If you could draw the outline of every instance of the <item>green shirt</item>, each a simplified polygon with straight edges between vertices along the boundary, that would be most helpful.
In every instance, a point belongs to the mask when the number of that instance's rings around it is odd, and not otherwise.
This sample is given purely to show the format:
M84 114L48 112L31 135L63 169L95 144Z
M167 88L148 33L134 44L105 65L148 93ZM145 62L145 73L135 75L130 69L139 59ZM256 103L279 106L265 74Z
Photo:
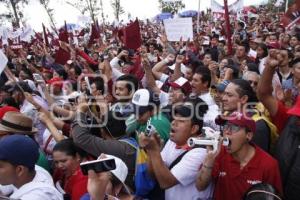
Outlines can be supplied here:
M150 123L156 128L157 132L164 141L165 144L169 138L169 135L171 126L169 121L166 116L162 113L158 113L157 115L151 117L150 119ZM138 124L137 128L136 130L140 133L145 131L146 127L147 124Z
M44 153L44 152L41 151L43 150L39 150L39 158L36 164L37 165L43 168L49 172L50 172L50 168L49 163Z

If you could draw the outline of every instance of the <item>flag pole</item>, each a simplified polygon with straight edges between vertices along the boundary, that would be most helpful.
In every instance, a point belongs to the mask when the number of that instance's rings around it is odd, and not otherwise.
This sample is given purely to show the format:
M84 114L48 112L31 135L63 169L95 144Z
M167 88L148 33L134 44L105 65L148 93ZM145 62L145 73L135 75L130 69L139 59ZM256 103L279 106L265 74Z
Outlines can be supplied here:
M228 54L231 55L232 55L232 42L231 37L230 22L228 8L228 4L227 0L224 0L225 17L226 27L226 34L227 32L226 36L227 38Z
M198 0L198 7L197 20L197 33L199 33L200 23L200 0Z

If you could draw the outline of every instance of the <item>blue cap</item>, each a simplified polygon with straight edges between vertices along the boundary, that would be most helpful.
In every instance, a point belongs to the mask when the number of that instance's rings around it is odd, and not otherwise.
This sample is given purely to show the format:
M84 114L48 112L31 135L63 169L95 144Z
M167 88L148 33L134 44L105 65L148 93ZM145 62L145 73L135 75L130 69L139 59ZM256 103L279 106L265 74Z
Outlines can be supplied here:
M30 138L26 136L22 135L12 135L4 138L0 140L0 160L8 162L14 165L22 165L30 169L34 169L35 164L37 161L39 157L39 148L37 144Z
M220 92L224 92L227 86L230 82L231 81L225 80L223 81L216 86L217 90Z

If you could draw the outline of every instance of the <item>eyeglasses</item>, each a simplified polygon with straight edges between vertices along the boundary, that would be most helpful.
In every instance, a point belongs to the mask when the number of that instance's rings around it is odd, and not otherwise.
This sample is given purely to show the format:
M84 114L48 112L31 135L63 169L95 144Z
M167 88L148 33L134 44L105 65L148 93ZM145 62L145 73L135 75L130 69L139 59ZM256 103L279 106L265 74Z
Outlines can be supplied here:
M239 126L234 124L227 123L223 126L223 130L225 131L229 131L231 133L235 133L241 130L243 128Z

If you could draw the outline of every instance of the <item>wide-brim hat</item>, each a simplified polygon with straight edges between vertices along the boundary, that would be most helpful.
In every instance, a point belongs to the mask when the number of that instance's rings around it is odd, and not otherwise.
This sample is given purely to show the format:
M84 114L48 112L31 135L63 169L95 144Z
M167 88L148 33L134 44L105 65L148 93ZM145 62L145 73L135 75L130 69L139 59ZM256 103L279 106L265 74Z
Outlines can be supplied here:
M32 119L28 117L21 113L13 111L8 111L10 112L6 112L3 117L0 121L0 131L2 131L19 134L25 134L29 135L34 134L39 130L32 126L34 125L33 124Z

